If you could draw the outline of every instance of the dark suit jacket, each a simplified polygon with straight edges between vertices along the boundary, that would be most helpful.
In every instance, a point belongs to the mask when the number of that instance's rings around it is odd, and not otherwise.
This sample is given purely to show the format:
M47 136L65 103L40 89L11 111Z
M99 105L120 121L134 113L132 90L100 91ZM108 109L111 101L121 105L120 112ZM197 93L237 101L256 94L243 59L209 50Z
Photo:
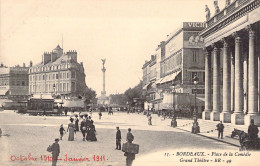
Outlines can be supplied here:
M119 130L117 130L116 135L116 139L121 139L121 131Z

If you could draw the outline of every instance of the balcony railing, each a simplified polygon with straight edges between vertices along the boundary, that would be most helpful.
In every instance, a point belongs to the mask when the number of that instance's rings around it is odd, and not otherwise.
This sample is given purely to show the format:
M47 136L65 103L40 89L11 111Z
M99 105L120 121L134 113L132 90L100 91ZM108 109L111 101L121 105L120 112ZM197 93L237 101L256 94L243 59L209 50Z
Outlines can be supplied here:
M207 28L211 26L216 22L220 20L224 17L230 13L231 13L239 8L243 5L249 2L254 1L252 0L237 0L233 1L230 5L226 7L218 13L216 14L211 18L207 21Z

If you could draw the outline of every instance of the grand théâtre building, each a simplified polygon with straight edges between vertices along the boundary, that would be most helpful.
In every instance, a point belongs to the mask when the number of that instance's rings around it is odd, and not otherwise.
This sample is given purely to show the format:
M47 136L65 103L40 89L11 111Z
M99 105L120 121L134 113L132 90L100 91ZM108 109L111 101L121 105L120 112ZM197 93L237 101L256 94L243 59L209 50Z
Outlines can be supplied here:
M215 121L222 120L227 123L250 125L251 118L255 120L255 124L260 125L259 107L260 73L260 61L259 57L260 51L260 0L235 0L231 2L227 1L225 8L220 11L218 7L215 3L215 12L212 18L210 16L208 11L206 23L207 27L199 35L204 38L205 50L205 110L203 113L203 118L207 120L211 120ZM220 81L221 78L220 61L223 61L223 85ZM221 95L221 87L223 86L223 95ZM206 11L210 10L206 6ZM223 104L223 108L219 107ZM213 77L213 82L210 81ZM213 94L211 92L213 88Z

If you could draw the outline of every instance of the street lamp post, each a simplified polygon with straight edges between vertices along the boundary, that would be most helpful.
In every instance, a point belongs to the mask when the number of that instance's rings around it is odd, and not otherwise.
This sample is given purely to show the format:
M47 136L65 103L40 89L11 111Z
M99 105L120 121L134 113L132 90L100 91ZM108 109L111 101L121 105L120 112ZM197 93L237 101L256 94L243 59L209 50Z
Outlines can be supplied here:
M172 87L173 101L173 115L171 123L171 127L177 127L176 115L175 106L175 92L176 94L175 85L173 81L172 83Z
M197 87L198 81L199 83L199 78L195 75L193 79L193 82L195 86L195 96L194 94L195 98L195 103L193 115L194 122L193 123L192 129L192 133L197 134L195 133L200 133L200 129L199 125L197 121L197 116L196 101Z

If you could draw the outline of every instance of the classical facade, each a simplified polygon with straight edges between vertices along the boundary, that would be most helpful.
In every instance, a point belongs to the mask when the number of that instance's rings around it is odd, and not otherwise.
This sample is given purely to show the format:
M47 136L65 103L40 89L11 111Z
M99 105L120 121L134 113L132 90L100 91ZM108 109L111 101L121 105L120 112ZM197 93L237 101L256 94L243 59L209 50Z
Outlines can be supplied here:
M149 95L150 102L149 107L153 107L159 110L168 108L172 108L174 103L176 109L188 109L186 110L194 109L195 103L194 94L197 93L201 100L197 99L198 101L196 106L200 111L204 109L204 103L202 102L204 94L204 81L205 77L204 72L204 62L203 39L199 35L200 31L205 28L205 23L199 22L183 22L179 29L168 36L166 40L161 42L156 49L154 55L152 55L150 60L145 62L142 68L143 70L143 89L146 90L146 95ZM200 79L197 85L193 85L193 79L196 75ZM184 95L188 98L186 102L181 101L180 97ZM174 92L169 92L170 88L174 88ZM168 99L166 99L170 97L174 97L175 98ZM174 96L170 93L175 93Z
M29 82L28 73L29 67L26 67L25 64L22 66L16 65L18 66L11 67L7 67L2 64L1 63L0 70L0 98L5 98L19 101L22 100L26 100L29 93Z
M45 52L42 56L42 62L29 68L29 93L34 95L35 94L40 94L60 96L63 98L67 98L76 97L83 94L86 87L84 68L82 62L78 64L77 57L77 53L75 50L64 53L62 48L58 45L52 52Z
M227 123L250 125L250 119L255 119L255 124L260 125L259 107L260 73L260 58L259 60L260 48L260 0L235 0L231 3L227 3L224 9L220 11L216 10L214 16L210 17L208 8L206 25L208 26L199 35L204 38L205 48L205 80L205 110L203 113L203 118L207 120L211 120L215 121L222 120ZM220 61L223 60L223 85L220 81L222 78L220 67ZM223 95L221 95L221 86L223 86ZM218 107L223 103L223 108ZM211 90L213 87L213 96ZM222 98L224 102L220 102ZM213 77L213 82L210 81Z

